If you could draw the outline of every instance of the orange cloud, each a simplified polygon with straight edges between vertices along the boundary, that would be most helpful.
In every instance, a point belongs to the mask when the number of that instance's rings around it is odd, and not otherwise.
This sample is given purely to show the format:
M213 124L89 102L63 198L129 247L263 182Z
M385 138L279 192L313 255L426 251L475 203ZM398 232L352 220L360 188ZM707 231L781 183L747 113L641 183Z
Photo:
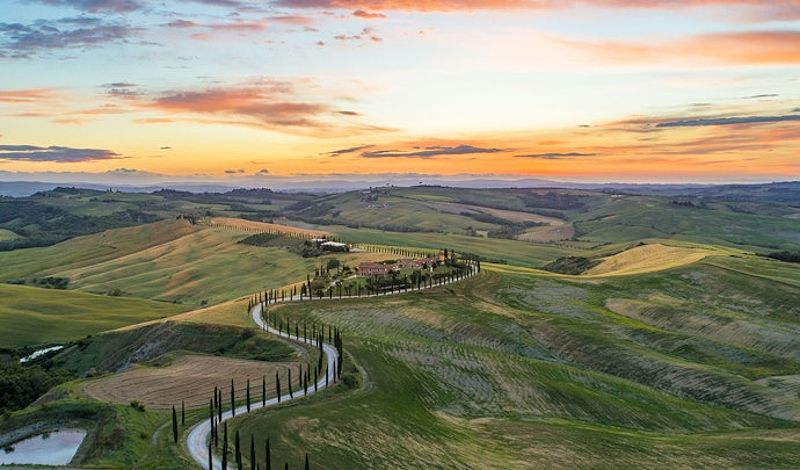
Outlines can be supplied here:
M57 89L51 88L37 88L35 89L30 89L12 90L0 91L0 103L33 103L48 102L52 101L58 97Z
M659 43L591 42L581 42L564 39L562 43L611 62L630 63L683 61L704 64L709 62L725 64L783 64L800 62L800 31L763 31L757 32L718 33L694 36L689 38Z
M605 7L628 8L668 8L714 6L743 6L773 10L780 9L785 12L800 8L800 3L796 0L780 0L769 2L754 0L685 0L681 1L669 0L504 0L277 0L276 4L292 8L319 8L369 10L378 11L389 10L450 12L455 11L495 10L512 9L546 9L567 8L582 4Z
M220 88L196 91L179 92L158 98L150 104L153 108L169 113L218 114L241 119L249 123L270 126L289 126L312 127L318 125L315 118L329 109L323 104L288 101L283 85L260 88L253 87L237 88Z
M349 110L343 111L323 98L316 99L302 94L294 82L267 80L260 80L239 85L194 90L172 91L155 98L141 100L135 105L141 110L149 110L169 115L169 119L211 124L237 125L284 132L317 135L357 134L365 132L385 132L391 129L359 123L362 114ZM163 122L157 118L137 121L145 123Z

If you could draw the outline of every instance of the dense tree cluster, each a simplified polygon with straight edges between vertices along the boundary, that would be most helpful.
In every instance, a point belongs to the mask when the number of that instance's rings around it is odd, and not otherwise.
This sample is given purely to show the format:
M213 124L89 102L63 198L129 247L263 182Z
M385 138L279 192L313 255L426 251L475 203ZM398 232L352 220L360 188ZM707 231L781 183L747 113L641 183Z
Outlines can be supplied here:
M70 372L58 369L47 370L39 366L25 366L14 363L0 364L0 413L13 411L24 408L41 396L54 386L74 378Z

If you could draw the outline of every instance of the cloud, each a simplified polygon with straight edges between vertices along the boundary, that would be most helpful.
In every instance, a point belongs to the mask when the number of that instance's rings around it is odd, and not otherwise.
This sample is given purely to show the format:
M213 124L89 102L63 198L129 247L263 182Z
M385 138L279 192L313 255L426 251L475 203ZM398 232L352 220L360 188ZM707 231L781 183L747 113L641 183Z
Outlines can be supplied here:
M743 99L757 99L770 98L774 98L779 96L779 94L755 94L757 95L752 95L743 97Z
M341 135L344 131L351 135L367 132L383 132L393 130L356 121L362 118L354 114L347 114L347 119L343 118L337 107L325 101L343 99L337 96L328 97L326 92L309 79L299 79L295 81L282 80L257 79L238 84L201 89L173 90L135 101L136 109L157 112L167 116L156 116L140 119L136 122L151 123L185 121L198 123L236 125L267 130L323 136Z
M293 87L287 83L270 82L260 86L251 86L209 89L198 91L180 91L167 94L151 102L149 106L167 113L184 113L222 116L230 119L230 123L248 124L264 127L313 127L318 125L317 117L328 111L328 107L322 104L298 101L295 99Z
M201 25L193 21L181 19L177 19L170 22L164 25L165 26L171 28L195 28Z
M370 12L362 9L358 9L353 12L353 16L363 19L382 19L386 18L386 14Z
M34 89L30 89L10 90L0 91L0 103L36 103L53 101L57 94L55 89L51 88L38 88Z
M118 168L104 172L104 174L108 175L121 176L141 176L145 175L152 176L160 176L159 174L145 171L141 170L121 167L122 168Z
M608 41L579 41L568 39L560 39L560 44L588 53L597 58L613 63L633 63L637 64L680 61L705 65L711 63L740 65L793 64L800 63L800 31L788 30L772 30L725 33L716 33L692 36L687 38L661 42L647 43Z
M369 148L374 147L374 145L363 145L359 146L341 149L323 153L322 155L338 156L348 154L354 153Z
M434 146L426 147L422 150L414 151L382 150L370 152L364 152L360 155L364 158L430 158L438 156L478 154L484 154L504 152L509 149L491 148L484 148L461 144L456 146Z
M375 42L380 42L384 40L380 36L376 35L374 29L369 27L365 27L360 33L351 35L340 34L333 37L335 40L344 41L354 41L369 40Z
M257 173L256 171L255 176L262 176L269 175L270 173L268 169L262 168Z
M585 157L592 157L598 155L595 153L589 153L569 152L563 153L554 152L550 153L540 153L530 154L516 155L515 158L522 158L539 159L552 160L569 159Z
M113 83L108 83L101 85L101 87L106 88L126 88L137 87L138 85L134 83L126 82L111 82Z
M306 16L294 15L279 15L247 20L236 18L229 21L209 23L199 23L195 21L183 19L174 20L163 25L169 28L189 30L196 30L190 37L200 40L207 40L212 38L214 33L255 33L266 31L271 25L279 24L310 27L315 21L311 18Z
M791 17L800 13L800 7L795 0L777 0L770 2L758 2L754 0L580 0L561 0L557 1L547 0L274 0L274 5L292 8L337 9L381 11L392 10L426 12L467 12L483 10L541 10L564 9L580 5L588 5L596 7L654 9L669 9L714 6L731 6L748 8L749 14L745 16L754 20L778 17Z
M101 85L101 88L106 89L106 94L124 98L131 98L139 96L141 93L135 89L138 85L133 83L125 82L114 82Z
M111 43L122 42L138 33L138 29L122 24L105 22L95 18L83 18L80 22L70 18L52 21L39 20L27 25L19 23L0 23L0 57L17 58L28 58L45 51L67 49L85 49Z
M224 171L227 174L232 174L230 175L237 174L242 174L246 171L242 169L229 169Z
M657 123L655 127L660 128L689 127L712 126L734 125L759 124L783 122L796 121L800 121L800 114L790 114L788 115L764 116L723 117L719 118L704 118L684 119Z
M143 9L145 5L144 1L136 0L34 0L47 5L71 7L82 11L96 13L125 13Z
M173 148L170 146L164 146L160 147L160 150L170 150Z
M28 145L0 145L0 160L28 161L37 162L50 162L69 163L118 159L123 157L113 151L101 149L86 149L57 146L43 147Z

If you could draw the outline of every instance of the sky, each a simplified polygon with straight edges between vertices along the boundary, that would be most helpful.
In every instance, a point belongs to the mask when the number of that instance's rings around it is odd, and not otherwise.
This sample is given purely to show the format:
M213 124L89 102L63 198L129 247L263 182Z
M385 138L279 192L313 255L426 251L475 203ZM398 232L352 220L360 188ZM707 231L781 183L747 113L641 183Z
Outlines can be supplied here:
M562 181L679 183L688 182L749 182L800 179L800 0L326 0L4 0L0 20L0 179L45 179L49 175L113 178L132 177L256 182L295 177L329 178L362 175L440 177L542 178Z

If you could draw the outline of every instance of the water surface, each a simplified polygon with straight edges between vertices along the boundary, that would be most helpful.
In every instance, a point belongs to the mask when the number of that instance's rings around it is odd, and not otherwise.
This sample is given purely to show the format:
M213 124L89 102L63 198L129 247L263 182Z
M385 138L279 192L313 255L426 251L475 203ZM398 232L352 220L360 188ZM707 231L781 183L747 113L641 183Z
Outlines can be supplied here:
M0 449L0 464L31 464L54 465L66 465L72 460L76 453L87 432L80 429L66 429L38 435L22 440L12 445L14 450Z

